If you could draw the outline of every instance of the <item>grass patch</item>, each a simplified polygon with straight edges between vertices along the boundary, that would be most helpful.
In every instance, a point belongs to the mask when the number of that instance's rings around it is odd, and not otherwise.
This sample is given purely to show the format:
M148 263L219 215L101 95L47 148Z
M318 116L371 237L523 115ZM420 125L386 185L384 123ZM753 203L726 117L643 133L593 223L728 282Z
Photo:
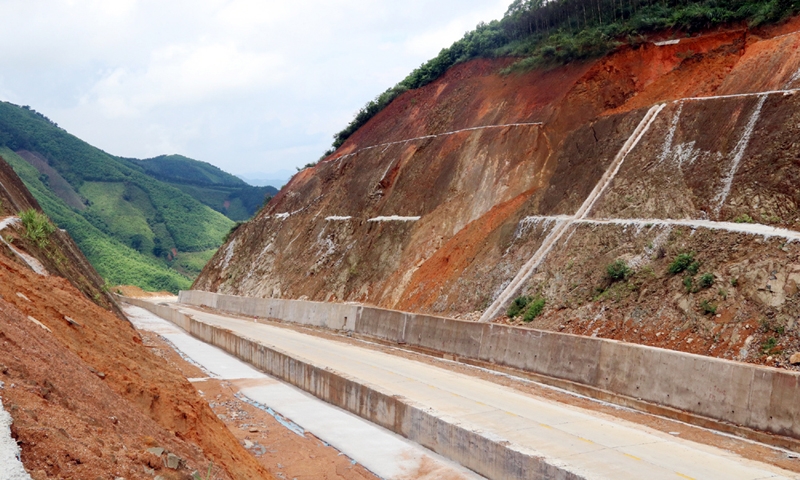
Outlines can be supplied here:
M621 281L631 277L632 271L628 266L624 260L618 259L606 267L606 274L611 282Z
M532 300L532 298L528 296L520 296L515 298L512 303L509 307L507 311L507 316L512 319L516 317L525 310L525 309Z
M714 275L710 273L706 273L701 276L699 280L698 285L700 289L707 289L713 286L714 282Z
M45 214L41 213L34 209L29 209L20 213L19 216L25 229L24 238L31 241L40 248L45 249L49 244L49 236L54 233L56 228Z
M694 260L694 253L681 253L675 257L675 258L670 264L668 268L669 273L675 275L685 271L689 272L693 275L696 274L700 267L700 263Z
M717 311L717 305L713 304L706 300L703 300L700 305L700 308L704 315L715 315Z
M778 344L778 339L774 337L768 337L761 345L761 350L763 354L767 354L776 353L775 350Z
M527 323L532 321L542 313L546 304L546 300L542 297L537 297L533 299L527 307L523 316L523 321Z

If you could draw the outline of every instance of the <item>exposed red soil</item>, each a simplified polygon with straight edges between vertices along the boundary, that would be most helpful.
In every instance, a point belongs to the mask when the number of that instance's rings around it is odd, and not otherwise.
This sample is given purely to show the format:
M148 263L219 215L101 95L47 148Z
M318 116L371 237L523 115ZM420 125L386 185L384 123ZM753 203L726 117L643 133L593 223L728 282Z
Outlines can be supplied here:
M498 226L506 220L510 213L517 210L523 202L527 200L530 192L526 192L509 201L495 207L478 220L469 224L445 244L413 274L410 283L414 287L409 296L403 298L399 308L403 310L415 311L430 308L431 304L437 300L445 280L458 275L470 265L481 249L485 247L484 243L489 235L496 230Z
M241 295L357 302L464 318L479 316L535 251L548 231L546 224L520 224L528 216L573 215L652 105L668 102L590 213L595 218L693 218L724 222L740 220L795 229L800 225L800 195L797 188L798 113L796 95L771 95L764 103L755 97L676 103L672 100L800 87L800 20L800 16L782 24L755 30L737 26L683 39L676 45L641 44L620 49L603 58L547 70L507 75L498 74L512 59L482 59L454 66L440 79L420 89L406 92L359 130L333 156L301 173L259 216L238 230L198 277L194 288ZM788 357L800 348L798 293L790 288L800 268L795 258L787 259L780 240L759 243L754 236L685 229L684 238L668 240L667 257L654 258L648 246L656 237L625 226L584 227L564 237L519 293L545 295L548 307L534 327L612 338L752 362L788 366ZM670 260L683 250L702 256L702 272L715 276L714 288L686 292L684 276L665 273ZM617 258L636 259L638 276L616 286L603 283L604 268ZM521 122L544 122L543 127L510 127L470 131L361 151L368 146L473 127ZM751 134L725 198L716 206L736 150L749 128ZM418 222L367 222L372 217L392 215L421 216ZM347 221L324 221L327 216L351 216ZM703 308L718 309L716 318ZM792 255L796 244L786 247Z
M146 478L144 467L163 469L145 450L153 446L163 447L186 460L187 466L172 477L182 478L195 469L203 470L210 461L221 467L229 478L270 478L269 474L242 448L183 376L148 351L131 325L89 301L64 278L39 276L5 256L0 256L0 292L3 316L0 332L4 345L0 352L0 362L7 367L2 379L7 386L3 393L4 405L14 418L14 432L21 445L24 466L42 478L94 478L117 470L128 478ZM34 318L49 328L49 333L29 319Z

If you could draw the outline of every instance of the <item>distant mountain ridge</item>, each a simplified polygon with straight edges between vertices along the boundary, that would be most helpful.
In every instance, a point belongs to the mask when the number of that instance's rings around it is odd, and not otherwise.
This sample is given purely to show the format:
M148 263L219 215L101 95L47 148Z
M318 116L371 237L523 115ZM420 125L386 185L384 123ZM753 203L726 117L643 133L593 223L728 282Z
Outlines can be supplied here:
M179 155L163 155L149 159L124 159L137 168L159 180L172 185L204 204L236 221L245 221L260 209L266 199L277 194L278 189L272 186L253 186L211 164Z
M133 284L149 290L176 290L187 287L219 245L235 222L220 212L227 210L236 219L246 219L263 204L264 196L273 193L274 189L251 187L235 177L209 164L178 156L166 156L148 160L124 159L109 154L73 136L35 110L0 101L0 154L14 169L48 214L59 227L67 230L96 269L110 284Z

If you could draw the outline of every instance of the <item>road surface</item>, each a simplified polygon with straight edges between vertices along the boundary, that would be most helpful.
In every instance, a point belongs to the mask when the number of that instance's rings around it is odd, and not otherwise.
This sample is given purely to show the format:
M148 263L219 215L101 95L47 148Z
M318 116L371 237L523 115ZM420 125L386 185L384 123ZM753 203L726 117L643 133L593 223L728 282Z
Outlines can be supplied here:
M678 438L672 435L606 415L547 400L481 379L387 353L279 327L180 306L179 311L193 316L196 320L227 329L262 343L310 364L329 369L380 391L401 396L441 418L487 436L507 441L510 448L548 459L550 463L590 479L745 479L800 478L798 474L740 457L732 452Z

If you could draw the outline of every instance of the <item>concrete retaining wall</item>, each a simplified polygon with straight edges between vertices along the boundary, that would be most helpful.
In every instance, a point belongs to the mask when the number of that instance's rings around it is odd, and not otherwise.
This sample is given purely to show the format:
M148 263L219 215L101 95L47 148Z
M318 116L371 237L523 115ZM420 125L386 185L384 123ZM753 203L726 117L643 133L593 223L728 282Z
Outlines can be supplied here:
M248 298L230 295L224 295L198 291L180 291L179 302L201 306L205 306L240 315L270 318L339 330L353 331L355 327L355 320L363 307L359 305L325 303L323 302L297 301L278 299Z
M180 292L181 303L212 306L228 312L276 318L286 321L351 331L368 337L436 351L462 358L485 362L571 382L614 395L675 409L702 417L800 440L800 375L794 372L616 341L498 325L470 322L368 307L301 301L236 297L196 291Z
M242 338L229 331L200 322L171 308L135 299L123 298L125 302L144 308L182 327L193 336L218 347L265 372L302 389L329 403L335 405L414 441L488 478L496 479L579 480L585 478L565 471L530 452L521 452L437 417L389 393L376 390L321 368L306 363L251 340Z

